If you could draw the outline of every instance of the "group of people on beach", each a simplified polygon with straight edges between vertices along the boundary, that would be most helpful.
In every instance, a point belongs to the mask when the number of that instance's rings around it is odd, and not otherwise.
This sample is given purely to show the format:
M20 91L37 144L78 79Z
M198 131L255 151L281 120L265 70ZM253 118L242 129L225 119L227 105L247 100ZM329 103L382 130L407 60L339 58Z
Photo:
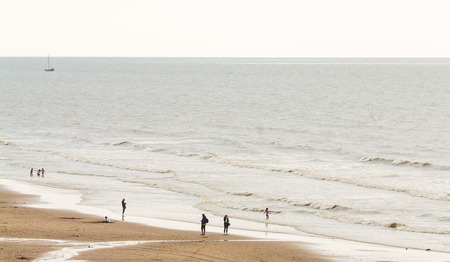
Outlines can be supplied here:
M45 173L45 169L43 167L41 170L40 168L37 172L37 176L41 177L40 176L44 177ZM31 167L30 173L30 177L33 177L34 173L34 169L32 168Z
M206 234L206 224L209 223L209 219L207 218L205 214L202 214L201 225L201 234L204 235ZM230 225L230 221L228 215L225 215L223 219L224 223L224 234L228 234L228 229ZM125 198L123 198L121 203L122 205L122 220L124 220L124 214L126 209L126 205ZM266 219L269 219L269 213L270 213L268 208L267 207L264 211L264 213L266 217ZM109 223L110 222L109 218L105 217L107 223L108 222Z
M127 205L125 198L123 198L121 203L122 207L122 221L124 221L124 215L126 208L126 203ZM110 217L109 219L108 216L105 216L105 221L103 222L110 223L111 223Z
M206 225L209 221L205 214L202 214L201 225L201 229L202 235L205 235L206 231ZM228 234L228 228L230 225L230 221L228 215L225 215L223 219L224 223L224 234ZM268 208L267 207L264 211L264 213L266 217L266 219L269 219L269 213L270 213Z
M209 223L209 219L207 218L205 214L202 214L201 225L201 234L204 235L206 234L206 224ZM228 228L230 225L230 221L227 215L225 215L223 219L224 223L224 234L228 234Z
M206 225L209 221L205 214L202 214L201 225L201 229L202 235L205 235L206 231ZM228 228L230 225L230 221L228 217L228 215L225 215L223 219L224 221L224 234L228 234ZM264 211L264 213L266 217L266 219L269 219L269 213L270 213L268 208L267 207Z

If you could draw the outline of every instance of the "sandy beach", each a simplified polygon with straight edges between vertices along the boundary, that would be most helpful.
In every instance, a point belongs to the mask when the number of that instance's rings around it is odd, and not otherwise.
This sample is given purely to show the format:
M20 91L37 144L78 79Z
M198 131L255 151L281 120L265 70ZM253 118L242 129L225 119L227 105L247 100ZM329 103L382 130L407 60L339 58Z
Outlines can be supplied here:
M291 242L263 241L236 236L213 233L208 233L204 236L197 232L164 229L127 222L119 221L113 221L106 223L104 218L68 211L31 208L24 206L38 200L37 196L19 194L0 187L1 203L0 222L1 226L0 261L38 261L50 258L64 260L69 258L87 261L330 261L326 259L301 248L299 243Z

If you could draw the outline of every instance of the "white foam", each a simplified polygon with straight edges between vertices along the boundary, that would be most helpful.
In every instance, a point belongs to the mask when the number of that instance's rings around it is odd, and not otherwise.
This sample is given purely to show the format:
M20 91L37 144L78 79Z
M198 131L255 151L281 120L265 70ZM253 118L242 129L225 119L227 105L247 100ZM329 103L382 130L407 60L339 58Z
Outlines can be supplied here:
M83 252L97 249L110 248L123 246L134 245L142 243L152 242L150 241L118 241L116 242L87 242L79 243L69 242L65 243L71 245L55 251L48 252L43 256L32 261L35 262L52 261L56 262L61 261L75 261L80 262L84 260L71 260L78 255Z

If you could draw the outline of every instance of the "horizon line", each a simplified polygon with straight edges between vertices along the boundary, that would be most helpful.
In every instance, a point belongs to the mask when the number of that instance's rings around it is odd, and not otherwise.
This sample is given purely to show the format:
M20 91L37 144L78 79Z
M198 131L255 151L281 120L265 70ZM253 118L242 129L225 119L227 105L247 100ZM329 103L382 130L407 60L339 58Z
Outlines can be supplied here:
M450 58L450 56L50 56L53 58L174 58L181 59L179 58L192 59L194 58L197 59L201 58L206 59L218 59L216 58L225 59L225 58L232 59L446 59ZM41 58L46 57L49 55L41 56L4 56L0 55L0 58Z

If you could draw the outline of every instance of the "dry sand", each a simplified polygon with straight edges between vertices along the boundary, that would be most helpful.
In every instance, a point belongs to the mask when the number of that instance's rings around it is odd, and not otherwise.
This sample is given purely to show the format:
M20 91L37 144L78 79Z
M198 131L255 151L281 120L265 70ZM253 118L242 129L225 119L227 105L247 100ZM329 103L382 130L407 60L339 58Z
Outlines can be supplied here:
M204 236L197 232L164 229L120 221L104 222L104 218L82 214L70 211L30 208L23 205L38 200L35 196L19 194L0 187L0 238L7 238L0 242L0 261L30 261L41 257L52 251L60 250L65 247L81 246L87 250L72 258L77 260L94 261L330 261L326 259L301 248L298 243L269 241L262 241L237 236L209 233ZM90 249L88 247L111 241L150 241L155 239L155 242L140 243L110 248ZM50 240L65 240L62 243ZM169 240L164 243L160 240Z

